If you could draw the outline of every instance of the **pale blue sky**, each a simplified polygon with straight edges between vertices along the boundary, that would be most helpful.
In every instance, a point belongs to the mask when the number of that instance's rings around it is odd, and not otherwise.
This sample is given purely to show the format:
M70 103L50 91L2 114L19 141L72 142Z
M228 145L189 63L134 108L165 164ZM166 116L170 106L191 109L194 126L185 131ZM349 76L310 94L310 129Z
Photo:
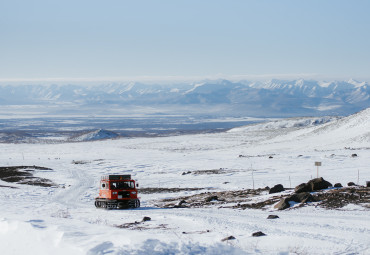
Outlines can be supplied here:
M223 0L189 0L185 1L165 0L150 1L130 0L62 0L0 0L0 79L55 78L85 78L149 76L209 76L216 75L315 74L334 77L370 78L370 0L312 0L308 1L288 0Z

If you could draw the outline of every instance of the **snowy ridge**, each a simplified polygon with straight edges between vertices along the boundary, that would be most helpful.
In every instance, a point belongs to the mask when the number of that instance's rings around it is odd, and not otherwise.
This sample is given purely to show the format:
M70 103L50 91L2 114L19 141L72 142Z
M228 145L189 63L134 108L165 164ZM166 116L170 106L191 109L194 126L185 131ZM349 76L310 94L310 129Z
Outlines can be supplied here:
M369 145L370 141L370 108L369 108L350 116L343 118L337 118L321 125L300 129L278 137L271 140L270 143L284 143L294 141L296 141L310 147L319 147L323 149L337 148L338 146L349 147L347 148L359 146L360 147Z
M324 124L325 123L333 121L339 118L335 117L325 116L327 117L320 117L312 118L314 117L296 118L292 118L272 121L268 121L268 122L251 125L246 126L242 127L234 128L228 131L229 132L243 132L261 130L267 129L271 130L275 130L289 128L299 128L310 127Z
M77 254L82 252L82 250L67 244L62 241L63 233L54 227L46 229L42 225L42 221L34 221L26 222L2 219L0 219L0 234L2 241L2 245L1 250L3 254L30 254L31 250L41 254L55 254L59 255L68 254Z
M356 114L338 120L318 128L314 132L315 135L317 135L316 139L334 139L338 142L347 143L349 147L355 143L366 143L370 142L370 108L368 108Z

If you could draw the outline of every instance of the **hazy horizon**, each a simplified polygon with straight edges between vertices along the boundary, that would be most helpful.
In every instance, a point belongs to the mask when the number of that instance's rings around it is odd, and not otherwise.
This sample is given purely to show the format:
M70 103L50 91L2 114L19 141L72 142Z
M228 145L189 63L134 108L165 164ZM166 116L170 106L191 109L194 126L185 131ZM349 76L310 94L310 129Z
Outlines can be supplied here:
M289 81L300 80L327 81L345 81L354 80L360 82L370 82L370 78L362 77L338 76L334 77L322 75L314 75L306 74L308 75L280 74L269 74L265 75L224 75L202 76L138 76L116 77L79 77L71 78L73 77L55 78L0 78L0 83L10 83L39 82L46 83L50 82L57 83L71 82L92 83L117 82L132 82L155 83L163 83L190 82L214 81L221 80L228 80L233 82L244 81L263 81L276 80Z

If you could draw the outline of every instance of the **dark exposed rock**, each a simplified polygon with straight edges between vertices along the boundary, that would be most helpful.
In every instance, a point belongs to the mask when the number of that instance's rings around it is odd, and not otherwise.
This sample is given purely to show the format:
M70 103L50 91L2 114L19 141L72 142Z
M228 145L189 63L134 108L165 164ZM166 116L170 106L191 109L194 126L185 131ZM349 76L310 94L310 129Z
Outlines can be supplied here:
M280 192L285 191L285 190L282 184L278 184L276 185L270 189L269 194L277 193Z
M143 216L142 222L149 221L151 221L151 218L147 216L145 216L144 218Z
M290 206L289 202L292 201L298 203L302 203L311 202L315 201L315 200L309 192L303 192L301 193L296 193L288 197L284 198L283 198L273 207L276 209L280 210L284 210L290 207Z
M352 154L351 157L357 157L359 155L355 154Z
M273 156L269 156L269 159L273 159Z
M329 182L325 180L321 177L320 178L316 178L309 181L307 184L311 189L313 191L326 189L333 186L332 185L330 182Z
M354 182L350 182L346 185L351 186L357 186Z
M306 183L303 183L295 187L295 192L297 193L306 192L310 192L319 190L326 189L332 186L332 184L321 177L319 178L317 178L313 179Z
M336 183L334 186L334 187L339 188L343 187L341 183Z
M287 198L283 198L273 207L276 209L280 210L284 210L290 207L289 200Z
M306 192L311 192L312 190L309 185L306 184L308 183L301 183L303 184L298 184L300 185L296 186L294 191L297 193Z
M176 205L174 205L174 208L184 208L188 207L187 204L188 203L184 200L182 200Z
M297 193L292 195L288 197L288 201L293 201L299 203L313 202L315 200L309 192L303 192L301 193Z
M266 234L260 231L256 232L251 235L254 237L266 236Z
M73 159L72 164L79 165L81 165L91 163L89 161L79 160L74 160Z
M370 181L366 181L366 187L370 187Z
M184 200L181 200L178 204L178 206L182 206L183 204L188 203Z
M270 215L266 218L269 219L276 219L280 217L277 215Z
M221 241L235 240L236 238L233 236L229 236L227 237L222 239Z
M218 196L210 196L205 199L206 202L217 201L218 200Z

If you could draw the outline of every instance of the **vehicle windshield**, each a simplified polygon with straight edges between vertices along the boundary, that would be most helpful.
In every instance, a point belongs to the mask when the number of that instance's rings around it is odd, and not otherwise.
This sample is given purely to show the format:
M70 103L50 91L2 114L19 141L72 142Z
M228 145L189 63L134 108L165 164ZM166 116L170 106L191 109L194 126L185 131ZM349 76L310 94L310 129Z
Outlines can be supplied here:
M134 183L133 181L114 181L116 182L111 182L110 185L110 189L112 190L129 189L133 189L135 188Z

